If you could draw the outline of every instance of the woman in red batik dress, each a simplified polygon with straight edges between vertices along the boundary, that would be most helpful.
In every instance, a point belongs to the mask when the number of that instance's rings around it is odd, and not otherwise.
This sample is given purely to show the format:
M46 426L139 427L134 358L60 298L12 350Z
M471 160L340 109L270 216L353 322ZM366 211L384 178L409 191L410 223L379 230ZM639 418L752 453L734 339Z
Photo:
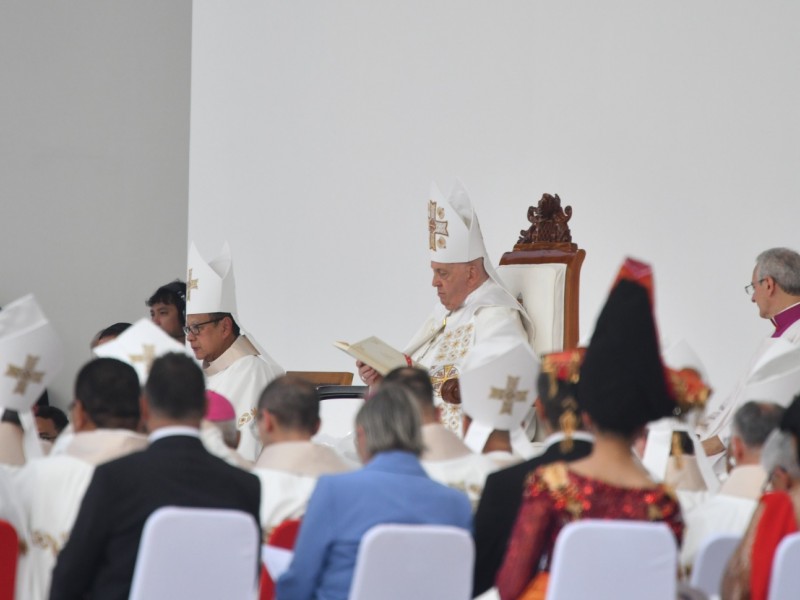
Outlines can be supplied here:
M633 455L631 447L636 436L641 434L646 423L680 412L659 355L659 347L648 283L652 280L648 265L627 261L598 320L580 372L576 396L586 427L596 436L592 452L587 458L570 463L557 463L539 468L530 475L523 501L496 584L502 600L545 599L548 573L557 536L566 523L582 519L623 519L667 522L680 544L683 532L683 522L677 500L665 486L655 483Z

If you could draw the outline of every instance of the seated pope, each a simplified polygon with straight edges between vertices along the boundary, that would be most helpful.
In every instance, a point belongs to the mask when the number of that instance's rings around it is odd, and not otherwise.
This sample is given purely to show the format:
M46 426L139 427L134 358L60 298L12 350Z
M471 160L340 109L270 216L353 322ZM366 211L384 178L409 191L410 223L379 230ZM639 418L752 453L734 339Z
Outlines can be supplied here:
M449 429L462 436L462 417L460 405L443 402L441 390L445 381L458 377L463 362L472 348L487 341L503 337L527 341L534 328L519 302L504 288L487 255L478 219L466 189L460 181L457 181L446 200L436 185L432 184L428 210L429 248L433 275L432 286L436 288L439 301L428 318L403 351L415 362L428 369L434 388L436 405L441 408L441 421ZM381 376L365 363L356 362L363 381L371 386L378 384Z

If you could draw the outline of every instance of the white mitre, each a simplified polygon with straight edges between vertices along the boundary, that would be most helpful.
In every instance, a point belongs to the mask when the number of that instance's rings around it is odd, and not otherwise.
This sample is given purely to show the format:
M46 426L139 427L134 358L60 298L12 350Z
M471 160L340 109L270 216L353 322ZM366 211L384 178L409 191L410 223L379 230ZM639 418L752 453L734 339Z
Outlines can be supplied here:
M203 259L193 241L189 249L187 279L186 310L187 314L201 314L222 312L232 314L238 323L235 289L235 282L230 248L227 242L223 245L221 253L215 258L208 262Z
M474 346L463 365L459 378L460 393L463 412L473 419L464 437L465 444L476 453L481 453L491 432L497 430L509 431L512 448L522 458L531 458L533 450L522 427L522 423L535 401L535 384L540 368L540 362L528 344L515 340L498 340Z
M0 413L6 409L18 411L25 434L24 442L27 459L42 455L36 426L31 408L60 369L63 362L62 344L58 336L42 311L33 295L27 295L0 309Z
M153 361L157 358L168 353L178 353L187 355L196 361L194 355L185 345L181 344L148 319L142 318L113 340L96 347L94 351L95 356L114 358L130 364L136 371L142 386L146 383Z

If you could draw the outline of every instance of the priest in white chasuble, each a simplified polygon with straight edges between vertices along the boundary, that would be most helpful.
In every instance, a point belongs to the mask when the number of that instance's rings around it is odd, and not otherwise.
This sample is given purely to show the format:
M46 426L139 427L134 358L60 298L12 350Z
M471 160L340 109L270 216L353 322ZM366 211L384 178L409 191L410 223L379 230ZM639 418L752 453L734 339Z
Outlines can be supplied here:
M731 424L736 410L744 403L750 400L774 402L787 408L800 386L800 254L788 248L772 248L763 252L757 257L750 284L744 287L752 302L757 305L760 317L771 321L775 328L771 336L763 341L752 358L744 376L739 380L733 392L707 408L706 415L698 430L707 454L716 458L717 472L724 471L724 453L731 430Z
M461 409L459 405L444 403L441 396L441 388L445 381L458 377L462 364L475 346L502 338L527 342L532 336L533 326L519 302L504 288L487 255L477 215L467 192L461 181L457 181L446 200L436 185L432 185L428 207L429 250L433 274L432 286L436 288L439 301L428 318L403 351L415 361L428 368L434 387L436 405L441 407L441 418L444 425L462 436ZM368 366L358 363L360 376L367 383L374 386L379 380L378 374Z
M137 374L132 366L114 358L97 358L86 364L79 372L75 384L75 394L71 415L74 432L67 444L56 454L28 461L17 475L17 485L30 536L28 555L29 566L27 600L38 600L48 598L52 571L59 553L68 539L84 495L97 465L146 448L147 437L137 432L140 420L139 407L140 387Z
M201 256L193 243L190 248L187 281L187 312L185 333L196 358L202 362L207 388L224 396L233 404L237 414L237 426L242 434L237 451L246 459L255 462L261 447L255 427L256 404L261 393L268 383L284 373L283 369L250 338L243 333L238 323L235 284L230 250L226 242L220 256L207 263Z
M319 395L315 386L309 382L292 376L283 376L271 382L261 395L258 403L257 424L259 434L264 447L252 471L260 479L262 486L260 513L261 523L265 536L284 520L302 517L320 475L342 473L355 467L342 458L333 448L310 441L320 428Z

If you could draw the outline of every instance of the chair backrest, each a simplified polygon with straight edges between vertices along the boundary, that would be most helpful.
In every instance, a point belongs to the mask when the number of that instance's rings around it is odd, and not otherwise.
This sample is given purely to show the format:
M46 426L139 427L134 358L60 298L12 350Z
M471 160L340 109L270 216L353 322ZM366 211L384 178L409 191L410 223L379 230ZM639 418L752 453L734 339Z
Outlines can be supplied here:
M573 214L570 205L562 210L560 197L545 194L536 207L531 206L528 211L528 219L532 224L529 230L523 232L513 250L504 254L497 270L507 289L521 301L534 326L535 335L531 341L534 350L539 354L577 347L579 332L579 293L580 271L586 252L571 241L571 233L567 224Z
M698 589L710 597L720 594L722 578L727 564L733 553L741 541L741 535L722 533L708 536L701 544L698 550L692 571L690 581L691 587Z
M588 598L613 598L617 600L641 600L644 596L650 600L674 600L676 596L678 555L674 535L666 524L645 522L616 520L582 520L566 525L559 534L554 549L547 595L548 600L580 600Z
M250 600L255 597L257 588L257 568L260 563L259 526L250 514L233 510L171 507L157 509L148 519L143 530L130 595L130 600L172 600L176 598Z
M777 548L773 561L769 587L768 600L795 600L800 594L800 533L793 533L783 538Z
M469 600L471 595L474 548L472 539L468 532L456 527L427 525L401 525L390 524L375 526L365 534L360 543L350 593L349 600L409 600Z
M351 385L353 378L353 372L317 371L287 371L287 375L299 377L317 385L330 385L347 386Z
M363 404L366 387L338 387L334 388L320 388L320 418L321 422L320 427L314 438L315 442L335 446L340 441L355 431L355 416Z
M13 526L7 521L0 520L0 600L13 600L15 593L17 566L20 547L17 533Z

